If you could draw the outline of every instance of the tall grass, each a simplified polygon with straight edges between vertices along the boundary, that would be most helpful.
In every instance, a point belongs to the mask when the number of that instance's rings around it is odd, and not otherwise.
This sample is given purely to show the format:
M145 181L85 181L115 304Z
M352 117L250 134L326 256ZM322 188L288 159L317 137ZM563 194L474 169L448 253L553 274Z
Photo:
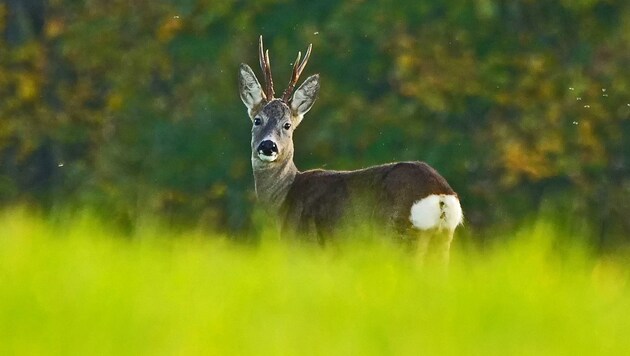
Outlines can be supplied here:
M455 247L448 273L425 266L391 244L357 238L329 248L277 241L272 230L265 233L259 246L235 245L222 236L207 236L199 232L173 233L149 224L130 239L84 215L73 216L71 220L54 222L16 209L0 215L0 355L27 354L159 354L327 354L485 354L622 354L630 350L630 278L628 265L620 256L603 258L592 254L578 238L564 237L553 225L542 221L482 251Z

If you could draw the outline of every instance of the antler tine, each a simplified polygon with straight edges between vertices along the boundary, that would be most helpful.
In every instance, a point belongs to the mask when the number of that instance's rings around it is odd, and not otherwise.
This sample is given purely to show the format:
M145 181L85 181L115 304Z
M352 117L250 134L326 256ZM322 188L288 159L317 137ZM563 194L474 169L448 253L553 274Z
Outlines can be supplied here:
M301 53L299 51L296 59L294 63L293 69L292 76L287 88L283 93L282 100L287 103L289 101L295 86L299 78L307 63L311 53L312 48L312 44L310 43L304 58L300 63Z
M306 55L305 56L301 64L299 69L298 76L298 78L301 74L307 63L310 57L311 52L312 48L312 44L309 44L309 46L307 49Z
M291 95L295 85L297 81L297 77L299 77L298 70L299 72L300 61L301 55L301 51L298 51L298 54L296 59L294 62L292 73L292 76L287 87L283 93L282 100L283 101L287 103L290 98Z
M269 57L269 53L268 48L265 52L265 56L267 67L266 78L267 76L267 84L268 100L272 100L274 97L275 92L273 86L273 81L272 77L271 66Z
M267 100L272 100L274 96L273 82L271 70L268 50L264 51L263 38L260 34L259 41L259 58L260 66L264 76L265 82L265 87L264 94Z

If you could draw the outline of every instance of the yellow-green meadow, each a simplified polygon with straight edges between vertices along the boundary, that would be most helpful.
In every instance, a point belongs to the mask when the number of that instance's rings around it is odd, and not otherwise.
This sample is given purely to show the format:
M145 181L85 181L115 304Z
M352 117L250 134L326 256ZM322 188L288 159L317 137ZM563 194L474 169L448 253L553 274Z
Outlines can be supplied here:
M149 223L129 237L79 213L70 221L55 221L19 210L8 210L0 217L0 354L155 354L275 354L399 354L510 354L621 354L630 349L630 271L624 255L603 257L586 250L579 237L559 239L560 230L544 220L484 249L468 247L456 239L448 271L424 265L392 244L358 237L327 247L278 240L275 231L265 231L259 244L237 244L224 237L198 232L170 232Z

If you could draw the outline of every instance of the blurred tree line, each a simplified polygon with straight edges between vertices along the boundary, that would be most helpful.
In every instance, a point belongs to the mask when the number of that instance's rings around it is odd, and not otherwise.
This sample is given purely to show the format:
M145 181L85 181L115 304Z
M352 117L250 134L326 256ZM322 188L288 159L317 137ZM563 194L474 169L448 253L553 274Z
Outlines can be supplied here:
M424 160L438 169L462 197L468 228L508 227L542 210L564 220L574 229L592 229L605 245L630 240L630 56L630 2L623 0L537 1L533 0L373 1L284 1L188 0L161 2L146 0L2 0L0 10L0 204L28 203L47 209L90 207L111 221L132 226L141 215L157 215L177 223L202 225L235 232L249 229L254 198L249 149L250 122L237 94L237 67L243 61L257 68L257 38L262 33L270 50L277 93L289 77L294 54L312 42L314 50L305 74L322 73L320 99L296 133L296 162L299 168L352 169L395 160Z

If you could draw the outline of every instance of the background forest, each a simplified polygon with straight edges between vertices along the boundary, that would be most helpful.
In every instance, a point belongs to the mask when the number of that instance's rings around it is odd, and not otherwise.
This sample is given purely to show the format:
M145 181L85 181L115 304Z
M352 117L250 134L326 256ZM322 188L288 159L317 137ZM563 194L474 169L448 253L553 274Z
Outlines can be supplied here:
M254 198L249 149L250 123L237 92L237 66L244 61L257 70L257 37L262 34L270 51L277 93L288 79L295 54L313 42L313 53L303 76L320 72L322 84L319 100L296 132L296 163L299 168L353 169L396 160L424 160L440 171L461 196L468 231L509 228L541 212L553 215L571 230L591 232L601 248L630 240L630 92L630 2L624 0L498 1L485 0L419 1L242 1L184 0L180 1L0 0L0 204L5 207L23 203L47 211L90 208L108 221L131 227L143 216L155 216L175 224L206 227L239 235L252 229Z

